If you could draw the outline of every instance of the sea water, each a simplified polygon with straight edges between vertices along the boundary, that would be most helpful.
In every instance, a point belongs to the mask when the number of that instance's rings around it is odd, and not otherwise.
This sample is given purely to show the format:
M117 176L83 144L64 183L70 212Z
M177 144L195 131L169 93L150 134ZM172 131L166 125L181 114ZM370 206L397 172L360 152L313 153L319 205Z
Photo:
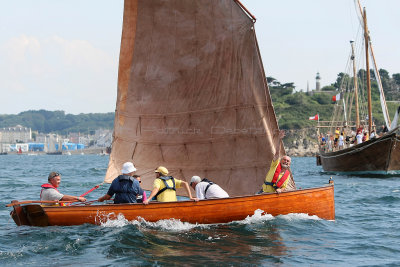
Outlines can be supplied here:
M258 210L244 220L223 224L206 225L202 224L192 224L171 219L154 222L142 220L128 221L122 216L99 225L60 226L42 227L16 226L9 214L11 209L4 206L14 199L23 200L38 199L41 185L47 181L47 176L50 171L59 171L62 175L61 193L73 195L80 195L103 181L108 161L108 156L92 155L41 155L37 156L19 155L1 155L0 163L0 266L136 266L141 265L164 266L170 265L199 266L206 265L229 266L376 266L400 266L400 176L395 174L387 176L350 176L324 173L315 163L315 158L293 158L292 167L297 186L304 188L320 186L326 184L332 175L335 185L336 220L329 221L305 214L294 214L273 216ZM88 200L94 200L106 193L109 185L105 185L88 195Z

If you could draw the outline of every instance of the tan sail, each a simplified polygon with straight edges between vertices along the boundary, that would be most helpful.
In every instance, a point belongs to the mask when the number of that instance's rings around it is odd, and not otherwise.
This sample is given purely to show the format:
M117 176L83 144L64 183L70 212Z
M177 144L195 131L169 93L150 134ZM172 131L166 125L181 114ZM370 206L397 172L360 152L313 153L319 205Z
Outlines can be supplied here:
M132 161L142 176L142 187L151 190L154 177L154 169L161 165L166 167L174 177L188 181L194 175L205 177L217 183L233 196L251 194L259 190L269 167L273 154L273 133L277 133L278 127L265 76L254 29L254 20L235 0L206 0L202 1L166 0L125 0L124 17L121 45L114 136L108 169L104 180L109 183L119 174L122 164L127 161Z

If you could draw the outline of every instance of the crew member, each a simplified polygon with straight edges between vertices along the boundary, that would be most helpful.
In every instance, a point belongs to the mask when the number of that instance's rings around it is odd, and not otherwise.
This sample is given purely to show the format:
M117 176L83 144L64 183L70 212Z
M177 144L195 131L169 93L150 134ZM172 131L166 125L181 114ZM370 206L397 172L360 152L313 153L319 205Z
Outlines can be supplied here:
M223 198L225 198L229 197L229 196L226 191L225 191L218 185L206 179L206 178L202 179L198 176L193 176L191 179L190 185L196 192L196 197L199 199Z
M153 189L148 199L143 201L144 204L148 204L150 200L154 197L161 202L170 202L177 201L176 192L176 188L184 187L190 199L193 200L198 201L198 199L192 197L188 183L184 181L175 178L171 176L168 176L168 171L166 167L160 166L155 170L156 178L153 184Z
M83 202L86 201L86 198L82 197L68 195L62 194L58 191L58 188L61 182L61 174L57 172L51 172L48 177L48 183L41 185L42 189L40 195L40 200L43 201L79 201Z
M262 187L262 192L266 192L268 193L275 192L279 193L284 191L297 190L290 170L291 158L285 155L280 159L281 147L281 141L285 135L285 131L280 131L275 146L274 156L270 166L270 168L266 176L265 181Z
M137 203L137 195L143 195L143 190L140 186L139 181L133 177L132 177L136 171L136 169L131 161L124 163L121 172L123 174L114 179L107 193L103 196L98 199L99 202L103 202L105 200L109 200L115 193L114 204L127 203Z
M143 201L147 199L147 196L145 191L143 189L143 193L142 195L138 194L137 197L137 203L143 203ZM141 176L139 175L134 175L131 177L135 178L139 183L143 182L141 180Z

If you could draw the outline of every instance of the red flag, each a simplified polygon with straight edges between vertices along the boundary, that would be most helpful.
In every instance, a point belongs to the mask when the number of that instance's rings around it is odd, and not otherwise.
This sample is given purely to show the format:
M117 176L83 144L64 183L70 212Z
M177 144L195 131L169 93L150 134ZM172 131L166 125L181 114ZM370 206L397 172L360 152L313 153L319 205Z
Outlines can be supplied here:
M332 97L332 101L334 101L335 102L340 100L342 98L340 96L342 95L340 93Z
M319 118L318 113L317 115L310 117L309 116L309 120L319 120Z

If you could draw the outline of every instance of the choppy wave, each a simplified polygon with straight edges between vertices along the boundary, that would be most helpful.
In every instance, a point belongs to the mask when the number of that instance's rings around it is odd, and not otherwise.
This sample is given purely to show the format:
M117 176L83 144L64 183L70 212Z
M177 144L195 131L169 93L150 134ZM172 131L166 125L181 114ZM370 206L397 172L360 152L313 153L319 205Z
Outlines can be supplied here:
M359 202L367 204L386 204L384 205L396 203L400 202L400 197L392 196L383 196L379 197L368 197L360 198ZM395 192L394 190L393 192Z
M186 231L190 230L194 228L207 228L208 226L204 224L193 224L175 219L170 219L160 220L156 222L149 222L142 218L138 218L138 220L129 221L125 218L123 214L118 214L116 219L108 219L104 222L100 222L102 227L123 227L129 225L134 225L143 228L156 229L164 231L170 231L175 232Z
M213 224L194 224L187 222L183 222L178 219L167 219L161 220L154 222L149 222L142 218L138 218L138 220L129 221L125 218L123 214L119 214L115 216L114 214L110 214L107 216L101 216L107 218L100 222L102 227L118 228L127 226L128 225L133 225L137 226L141 228L156 229L163 231L182 232L191 230L195 228L200 228L205 229L215 225L219 225L242 224L240 225L258 224L266 222L273 220L277 218L283 219L289 221L312 220L322 220L316 215L311 216L307 214L299 213L293 213L285 215L279 215L275 217L270 214L266 213L262 209L257 209L253 215L248 215L245 219L238 221L234 221L229 223ZM117 219L110 219L115 217Z

